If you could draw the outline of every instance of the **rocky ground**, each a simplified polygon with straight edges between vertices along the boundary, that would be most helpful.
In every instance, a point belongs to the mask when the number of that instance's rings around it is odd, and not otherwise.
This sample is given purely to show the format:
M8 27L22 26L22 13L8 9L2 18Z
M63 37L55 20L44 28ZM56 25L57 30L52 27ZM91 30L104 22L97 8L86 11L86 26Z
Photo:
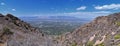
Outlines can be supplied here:
M52 38L47 35L45 35L45 34L40 31L42 30L33 27L29 24L12 15L10 14L8 14L5 16L1 14L0 15L0 46L53 46L54 45L52 41Z
M80 27L81 28L74 30L76 31L70 32L59 37L58 36L59 40L58 41L60 42L61 46L120 46L120 13L116 13L106 16L102 16L98 17L94 20L91 22Z

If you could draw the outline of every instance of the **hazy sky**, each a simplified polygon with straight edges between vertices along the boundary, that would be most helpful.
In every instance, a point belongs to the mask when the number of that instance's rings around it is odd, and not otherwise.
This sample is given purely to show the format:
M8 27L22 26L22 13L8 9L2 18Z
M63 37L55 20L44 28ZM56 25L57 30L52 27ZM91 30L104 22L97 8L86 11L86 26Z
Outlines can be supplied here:
M0 13L6 14L7 13L11 13L17 16L38 16L53 15L68 15L72 16L87 17L94 17L96 16L109 14L115 12L119 12L120 10L120 0L0 0Z

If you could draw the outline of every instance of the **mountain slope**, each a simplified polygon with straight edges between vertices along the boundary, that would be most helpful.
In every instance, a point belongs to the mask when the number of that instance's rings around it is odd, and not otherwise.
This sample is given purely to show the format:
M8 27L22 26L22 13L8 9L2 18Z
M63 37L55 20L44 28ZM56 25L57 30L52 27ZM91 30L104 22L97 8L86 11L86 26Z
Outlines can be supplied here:
M0 14L0 46L120 46L120 13L116 13L106 16L102 16L98 17L94 20L89 23L88 23L84 25L72 32L69 32L65 34L58 36L50 36L46 35L40 30L29 25L28 23L24 22L10 14L8 14L5 16L4 16ZM55 38L52 38L53 37Z
M18 18L13 16L14 15L8 14L5 16L1 14L0 15L0 46L53 46L52 39L51 41L50 37L42 33L41 30L38 29L33 27L29 24L25 22L24 22Z
M78 29L75 30L75 31L67 33L57 38L59 38L59 40L58 40L60 44L58 45L65 46L119 46L120 44L120 13L114 13L116 14L112 14L107 16L101 16L96 18L96 19L89 23L82 26Z

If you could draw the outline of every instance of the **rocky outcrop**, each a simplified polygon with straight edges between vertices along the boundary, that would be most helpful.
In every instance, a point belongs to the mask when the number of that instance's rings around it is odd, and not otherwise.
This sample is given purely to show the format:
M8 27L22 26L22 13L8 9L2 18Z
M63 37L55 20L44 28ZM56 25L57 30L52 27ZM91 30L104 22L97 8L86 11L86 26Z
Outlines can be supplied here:
M61 39L58 40L61 46L116 46L120 45L119 43L120 43L119 39L120 41L120 13L113 13L115 14L111 14L107 16L102 16L98 17L94 20L89 23L85 24L78 29L74 30L76 31L70 32L59 37Z

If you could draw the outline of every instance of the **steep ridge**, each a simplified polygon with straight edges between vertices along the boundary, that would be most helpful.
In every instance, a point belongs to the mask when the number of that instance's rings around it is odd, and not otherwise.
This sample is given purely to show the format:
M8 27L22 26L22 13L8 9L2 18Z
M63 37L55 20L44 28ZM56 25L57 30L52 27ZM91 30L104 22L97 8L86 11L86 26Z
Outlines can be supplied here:
M8 14L5 16L1 14L0 15L0 46L53 46L53 41L52 43L51 37L48 36L41 32L41 30L33 27L29 24L12 15L10 14Z
M56 40L58 41L60 46L120 46L120 13L113 13L115 14L111 14L107 16L102 16L98 17L94 20L91 22L84 25L72 32L69 32L61 36L60 36L56 38L60 40Z

